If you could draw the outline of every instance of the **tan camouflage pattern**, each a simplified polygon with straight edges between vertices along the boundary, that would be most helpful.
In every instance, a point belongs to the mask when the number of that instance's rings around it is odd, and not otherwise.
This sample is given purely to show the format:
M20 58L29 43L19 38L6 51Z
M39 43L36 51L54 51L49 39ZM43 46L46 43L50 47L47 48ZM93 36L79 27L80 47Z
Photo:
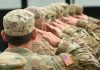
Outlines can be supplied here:
M45 16L43 11L38 7L34 6L30 6L26 8L25 9L33 13L35 18L36 19L40 19L44 17Z
M69 13L71 16L78 15L82 15L83 13L83 6L79 4L70 4L69 9Z
M64 15L63 14L64 9L62 7L55 3L51 4L48 6L52 9L51 10L56 12L56 18L58 18Z
M50 45L48 41L44 39L41 40L37 42L35 42L33 43L32 52L35 53L43 55L43 54L48 55L54 55L56 51L57 48L54 48L54 47Z
M82 20L84 19L80 20L79 20L77 24L76 25L76 26L86 29L89 33L93 32L100 38L100 26L91 22L90 22L86 20ZM92 33L92 34L93 34L94 33ZM99 40L100 40L100 39L99 39Z
M83 6L79 4L73 4L75 9L76 9L76 13L75 11L76 15L82 15L83 13Z
M56 18L56 12L51 10L52 9L48 6L44 6L46 7L38 7L41 9L45 16L45 22L50 23L50 22L55 20Z
M13 49L7 49L7 51L17 53L25 57L28 62L26 66L27 69L25 70L35 70L33 69L42 70L66 70L66 69L70 70L74 69L72 70L96 70L100 68L99 65L98 61L96 61L94 57L91 55L90 54L86 49L82 48L80 48L76 51L72 53L71 52L72 56L70 54L70 56L74 63L70 65L66 66L64 62L64 58L66 53L65 54L61 54L57 56L42 55L39 55L35 53L31 53L33 52L29 50L24 48L15 48Z
M45 14L42 10L41 8L33 6L32 6L25 8L25 9L33 13L35 18L35 27L39 29L43 29L42 28L43 21L45 21ZM36 22L37 21L39 22Z
M95 18L91 17L89 17L88 20L90 22L92 22L100 26L100 19Z
M78 45L82 46L82 45L86 47L96 58L97 56L96 55L99 51L98 50L100 46L99 45L99 41L95 38L87 33L87 31L81 28L73 27L69 28L68 28L64 30L64 33L69 35L71 37L71 41L72 40L78 44Z
M63 11L61 12L63 14L63 16L66 16L69 15L69 5L67 3L54 3L55 5L59 7L58 9L61 9ZM61 7L63 7L61 8ZM62 8L64 8L62 9Z
M100 32L100 27L98 25L85 20L80 20L77 24L77 26L83 28L87 30L89 34L90 33L98 42L98 44L91 48L95 51L95 55L99 62L100 62L99 57L100 59L100 34L99 30ZM89 39L89 41L90 41L90 40ZM94 42L93 43L94 45Z
M14 36L20 36L25 35L31 33L34 29L34 24L33 26L34 22L34 14L26 10L21 9L17 9L17 10L10 11L9 13L4 16L3 21L4 30L7 35Z
M64 32L65 33L72 37L78 37L83 39L88 45L92 47L98 45L99 44L96 40L95 38L90 35L89 34L85 29L80 28L73 26L70 27L65 29Z
M69 15L74 16L76 13L75 14L76 10L74 4L70 4L69 7Z
M26 70L25 67L26 63L27 63L26 59L22 56L16 53L6 52L4 52L0 54L0 70Z

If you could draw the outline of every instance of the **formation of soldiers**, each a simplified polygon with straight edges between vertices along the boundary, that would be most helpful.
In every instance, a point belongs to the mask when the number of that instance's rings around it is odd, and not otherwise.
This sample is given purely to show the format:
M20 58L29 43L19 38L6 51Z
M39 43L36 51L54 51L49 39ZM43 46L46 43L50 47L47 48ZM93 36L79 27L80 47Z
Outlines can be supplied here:
M8 42L8 47L4 52L0 54L0 70L100 70L100 20L86 15L84 13L83 6L76 4L70 4L70 5L66 3L54 3L47 6L43 7L41 7L31 6L24 9L19 9L13 10L7 13L3 18L3 22L4 30L1 31L1 35L4 41Z

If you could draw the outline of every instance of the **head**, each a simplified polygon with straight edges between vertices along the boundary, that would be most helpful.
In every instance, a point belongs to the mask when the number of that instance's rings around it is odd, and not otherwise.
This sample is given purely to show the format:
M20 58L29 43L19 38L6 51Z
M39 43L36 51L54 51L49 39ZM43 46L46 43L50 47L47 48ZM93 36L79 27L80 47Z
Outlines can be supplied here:
M69 9L69 13L71 16L75 15L79 15L83 14L83 6L78 4L70 4Z
M52 20L53 22L56 18L57 13L55 12L57 11L53 10L51 6L46 6L44 11L45 13L45 18L47 23L51 23Z
M43 29L45 21L45 17L44 13L41 9L41 8L33 6L32 6L25 8L25 9L33 13L35 18L35 27L39 29Z
M56 12L56 18L59 18L63 16L63 13L64 9L58 4L60 3L52 3L54 4L50 4L49 7L50 7L52 11Z
M29 11L21 9L16 9L18 10L14 10L7 13L3 18L3 22L4 30L2 30L1 35L3 39L3 40L8 41L8 44L13 44L11 45L19 46L29 42L31 40L35 38L34 36L35 32L34 27L34 14Z
M74 6L76 10L76 15L80 15L83 14L83 6L79 4L74 4Z
M54 3L57 7L58 5L58 9L62 12L59 12L64 16L70 15L69 14L69 5L66 3Z
M74 4L70 4L69 7L69 15L74 16L76 13L75 14L76 10Z

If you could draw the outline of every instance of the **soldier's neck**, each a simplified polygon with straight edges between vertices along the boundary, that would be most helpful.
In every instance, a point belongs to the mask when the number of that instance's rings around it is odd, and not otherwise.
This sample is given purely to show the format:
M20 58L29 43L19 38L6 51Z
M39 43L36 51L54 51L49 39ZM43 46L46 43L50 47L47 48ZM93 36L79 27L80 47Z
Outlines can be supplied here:
M33 41L32 40L30 41L29 42L19 46L11 45L13 44L8 44L8 48L18 48L16 47L26 48L30 50L32 50L32 45Z

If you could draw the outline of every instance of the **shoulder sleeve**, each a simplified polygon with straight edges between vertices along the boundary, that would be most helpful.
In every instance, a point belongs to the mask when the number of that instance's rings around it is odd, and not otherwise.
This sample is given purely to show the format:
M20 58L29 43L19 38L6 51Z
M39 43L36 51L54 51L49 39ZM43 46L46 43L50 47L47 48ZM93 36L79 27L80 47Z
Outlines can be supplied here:
M100 25L100 19L92 18L94 17L90 17L89 16L88 21L95 23L94 24Z
M0 54L0 69L3 70L7 70L5 69L9 70L13 70L18 69L24 70L25 69L25 65L27 62L24 57L18 54L9 52L4 52Z
M94 22L90 22L87 20L80 19L77 23L76 26L83 28L89 31L89 30L93 30L92 31L100 27L98 25L93 23Z
M77 62L75 62L75 64L78 62L78 64L77 65L79 65L81 68L83 68L83 70L86 68L86 69L92 70L93 67L96 70L97 69L100 68L100 65L99 62L94 58L94 56L90 53L90 51L85 47L84 46L80 46L73 42L69 42L69 43L67 42L66 48L65 47L63 47L63 50L62 47L60 48L61 51L64 50L64 53L66 51L66 53L68 53L71 54L74 57ZM87 66L84 68L84 66ZM82 70L82 69L79 69ZM88 68L88 67L90 67ZM62 50L61 49L62 49ZM82 66L83 65L83 66ZM74 70L74 69L73 69Z

